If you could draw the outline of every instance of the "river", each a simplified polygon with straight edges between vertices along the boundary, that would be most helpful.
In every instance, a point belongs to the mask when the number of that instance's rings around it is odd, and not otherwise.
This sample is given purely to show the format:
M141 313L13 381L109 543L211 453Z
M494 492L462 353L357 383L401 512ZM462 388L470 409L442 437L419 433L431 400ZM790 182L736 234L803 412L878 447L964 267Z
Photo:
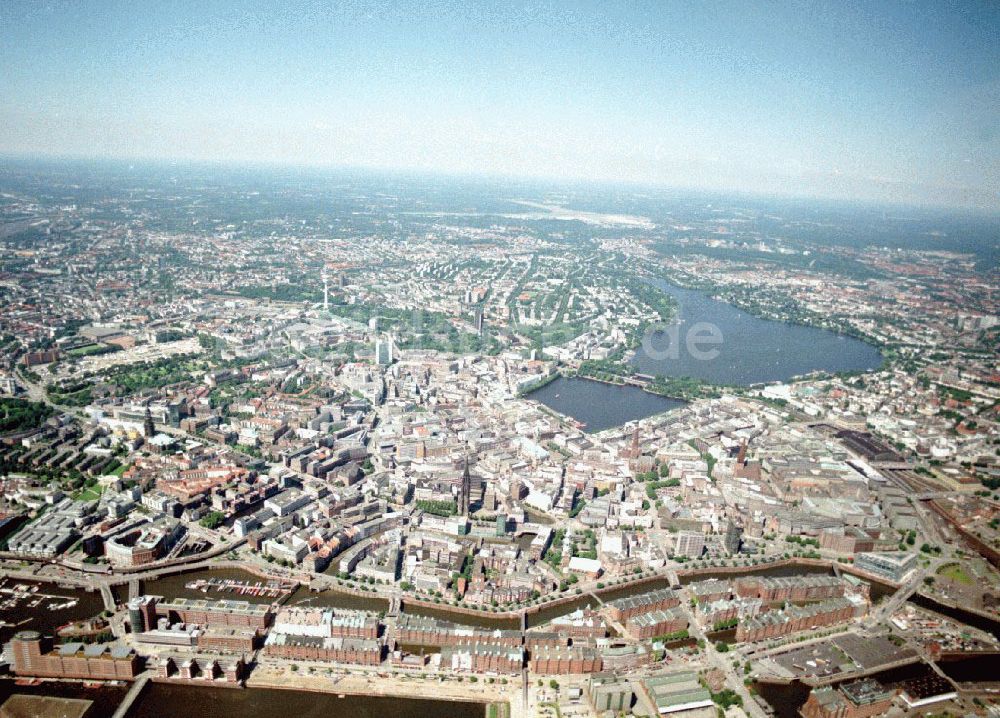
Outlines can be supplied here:
M245 690L150 683L127 714L128 718L159 718L166 715L176 718L218 718L222 716L239 716L243 718L273 718L290 715L299 718L381 718L386 715L395 718L481 718L485 715L485 705L480 703L404 698L348 695L340 698L337 694L274 689L251 688Z
M643 347L637 353L632 363L640 373L673 377L690 377L721 385L745 385L786 380L815 371L838 372L874 370L881 366L883 358L879 350L868 343L827 330L755 317L727 303L713 299L701 291L683 288L655 278L652 284L672 297L678 302L678 342L666 332L651 338L647 344L656 354L667 353L671 356L651 356ZM700 345L703 350L717 350L717 355L710 359L698 357L687 349L687 338L693 326L702 322L718 327L722 343ZM676 354L664 351L676 345Z
M0 683L0 706L13 695L25 695L53 697L91 701L84 718L110 718L128 690L127 686L63 681L47 681L33 685L17 685L14 680L2 679ZM8 715L1 710L1 715Z

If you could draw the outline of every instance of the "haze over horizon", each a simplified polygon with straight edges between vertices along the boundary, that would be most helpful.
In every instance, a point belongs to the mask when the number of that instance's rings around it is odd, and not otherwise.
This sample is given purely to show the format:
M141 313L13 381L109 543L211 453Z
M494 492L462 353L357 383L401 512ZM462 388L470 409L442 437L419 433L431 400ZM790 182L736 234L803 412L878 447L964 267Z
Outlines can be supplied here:
M319 3L289 3L278 9L251 3L182 3L146 6L140 14L123 2L86 7L67 3L8 3L0 7L0 91L6 99L0 110L0 154L248 162L629 182L697 189L998 209L1000 175L1000 6L983 3L706 3L695 6L635 3L612 9L596 3L489 3L470 8L459 2L426 3L418 7L360 0L327 8Z

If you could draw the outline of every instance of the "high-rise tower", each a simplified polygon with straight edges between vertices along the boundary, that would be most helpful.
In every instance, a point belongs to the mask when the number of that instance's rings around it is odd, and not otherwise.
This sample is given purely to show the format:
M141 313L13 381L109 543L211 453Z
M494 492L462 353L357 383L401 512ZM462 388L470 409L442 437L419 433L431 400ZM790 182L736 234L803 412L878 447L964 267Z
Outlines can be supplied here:
M148 439L155 435L156 431L150 408L147 406L145 411L144 426L144 436Z
M383 366L387 366L392 364L394 359L394 343L391 335L385 335L384 337L376 336L375 353L375 357L376 363Z

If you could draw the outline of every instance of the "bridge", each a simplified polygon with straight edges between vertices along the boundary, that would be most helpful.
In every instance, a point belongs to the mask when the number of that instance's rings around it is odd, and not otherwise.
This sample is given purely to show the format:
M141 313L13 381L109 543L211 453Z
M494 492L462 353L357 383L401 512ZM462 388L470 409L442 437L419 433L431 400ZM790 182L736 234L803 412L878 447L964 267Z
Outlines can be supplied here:
M913 469L913 465L907 462L893 461L871 461L871 466L876 469L880 469L892 471L907 471Z
M872 613L868 619L873 625L881 622L889 617L898 610L918 589L920 583L928 572L928 568L924 567L918 570L908 581L897 589L895 593Z
M104 603L105 609L112 612L116 610L116 602L109 585L101 583L100 590Z
M390 601L389 608L386 615L389 617L398 617L401 611L401 600L399 595L393 595Z
M143 690L150 679L149 671L139 675L112 716L112 718L125 718L130 709Z
M946 498L959 495L963 492L955 491L935 491L933 492L925 492L917 494L914 498L921 501L928 501L938 499Z

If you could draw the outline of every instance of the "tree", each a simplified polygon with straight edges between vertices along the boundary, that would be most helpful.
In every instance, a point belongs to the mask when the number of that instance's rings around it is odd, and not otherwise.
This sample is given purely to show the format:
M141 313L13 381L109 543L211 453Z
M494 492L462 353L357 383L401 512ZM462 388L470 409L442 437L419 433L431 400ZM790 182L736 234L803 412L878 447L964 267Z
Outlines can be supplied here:
M212 511L200 520L200 524L204 527L210 529L214 529L223 524L225 520L225 516L222 512L216 511Z

